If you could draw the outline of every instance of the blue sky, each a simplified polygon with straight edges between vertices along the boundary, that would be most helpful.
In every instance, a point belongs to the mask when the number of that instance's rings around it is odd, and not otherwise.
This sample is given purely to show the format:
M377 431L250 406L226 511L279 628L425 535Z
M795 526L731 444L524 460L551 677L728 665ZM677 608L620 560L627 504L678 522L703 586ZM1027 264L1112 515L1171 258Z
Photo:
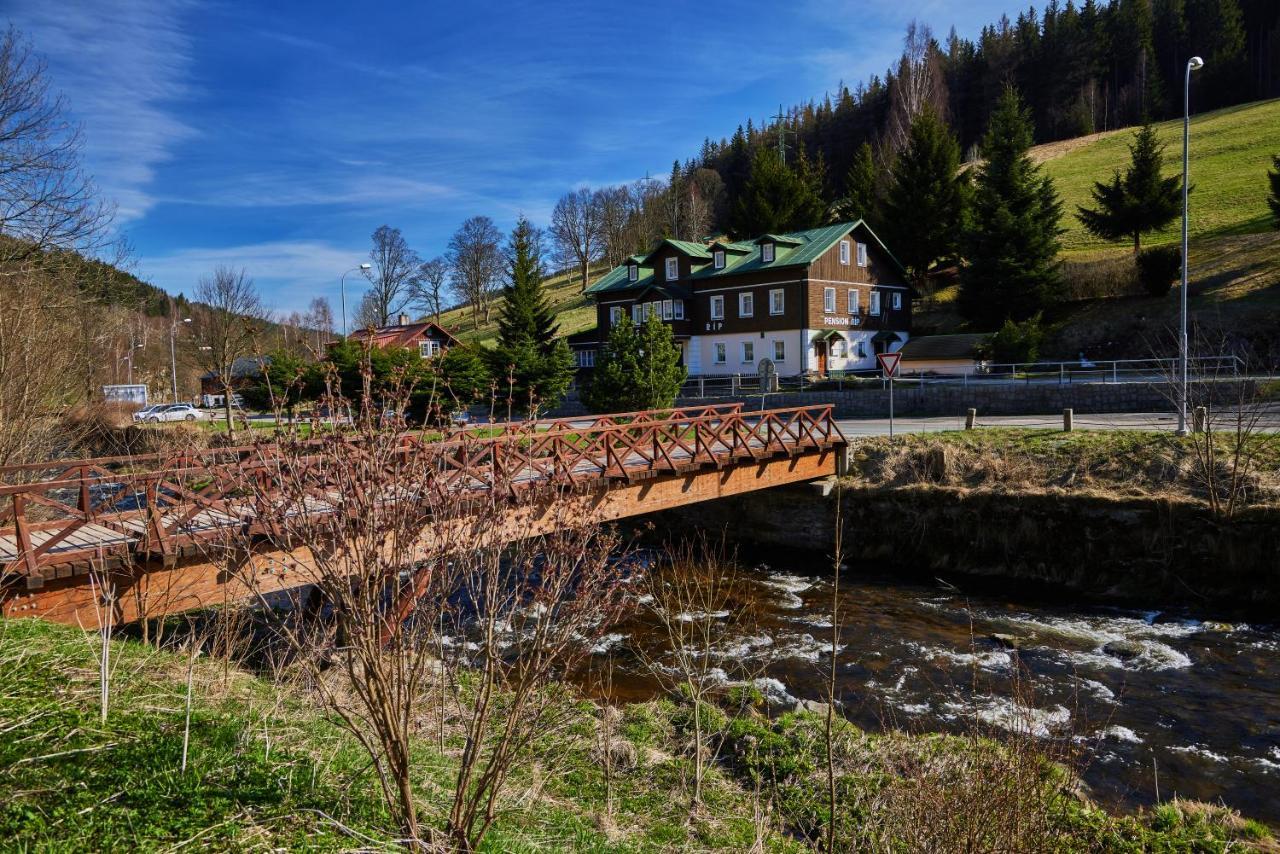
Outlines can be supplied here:
M520 212L544 225L558 195L577 185L614 183L668 172L673 159L694 155L705 137L725 137L749 115L759 120L788 105L884 71L900 51L905 24L917 17L942 37L953 24L968 37L1014 5L1007 0L845 0L723 3L489 2L335 3L288 0L207 3L174 0L0 0L0 7L47 59L53 83L84 127L87 165L106 195L118 204L118 227L136 249L138 275L172 292L190 292L198 278L218 264L244 266L277 311L303 309L316 294L337 302L338 275L366 258L371 231L384 223L399 227L424 258L440 253L457 224L470 215L488 214L505 230Z

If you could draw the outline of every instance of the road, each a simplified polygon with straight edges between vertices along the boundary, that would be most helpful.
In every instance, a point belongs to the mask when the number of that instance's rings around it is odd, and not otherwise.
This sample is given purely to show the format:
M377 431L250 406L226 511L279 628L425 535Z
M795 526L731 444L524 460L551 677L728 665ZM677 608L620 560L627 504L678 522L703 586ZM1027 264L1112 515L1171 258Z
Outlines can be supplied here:
M1076 429L1133 430L1153 430L1174 432L1177 422L1176 415L1170 412L1144 412L1098 414L1076 413L1073 420ZM1005 416L979 415L975 427L1000 427L1061 429L1063 422L1061 413L1053 414ZM964 429L964 415L939 417L897 417L894 423L894 431L899 434L935 432ZM886 418L848 418L838 420L837 425L846 437L888 435L890 421ZM1268 432L1280 432L1280 405L1272 404L1260 418L1259 429ZM1223 411L1216 414L1216 425L1218 430L1233 430L1236 424L1233 413Z

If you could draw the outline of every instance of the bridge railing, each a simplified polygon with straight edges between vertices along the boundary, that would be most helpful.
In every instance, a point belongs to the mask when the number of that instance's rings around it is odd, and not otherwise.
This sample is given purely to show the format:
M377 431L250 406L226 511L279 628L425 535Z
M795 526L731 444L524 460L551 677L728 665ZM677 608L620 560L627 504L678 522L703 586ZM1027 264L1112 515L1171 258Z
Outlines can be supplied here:
M17 572L37 581L40 565L71 562L141 548L167 556L199 538L254 524L252 501L279 490L281 473L317 478L307 486L320 504L341 501L341 484L326 481L326 458L368 450L341 433L290 450L264 444L197 456L175 455L153 470L114 471L100 460L54 463L55 478L31 482L0 484L0 578ZM555 424L551 429L493 435L465 434L438 441L405 433L392 455L415 463L398 469L435 481L432 486L450 491L525 489L541 485L574 487L589 482L627 480L833 448L845 443L828 404L744 413L737 407L691 407L651 413L632 413L620 424L616 417Z

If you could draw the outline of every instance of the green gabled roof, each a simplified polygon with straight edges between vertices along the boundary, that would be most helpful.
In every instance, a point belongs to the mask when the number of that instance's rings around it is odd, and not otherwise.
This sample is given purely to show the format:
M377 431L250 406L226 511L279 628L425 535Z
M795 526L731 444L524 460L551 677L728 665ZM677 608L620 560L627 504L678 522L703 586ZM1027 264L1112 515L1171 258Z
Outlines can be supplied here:
M665 246L670 246L675 248L683 254L696 258L710 259L711 255L706 246L700 243L670 239L663 240L642 259L646 261Z
M718 248L738 254L744 254L749 253L754 249L753 244L745 242L740 242L724 240L716 240L709 246L713 250Z
M755 271L808 265L820 257L846 235L860 227L871 237L904 277L904 282L910 281L905 269L863 219L783 234L766 234L752 242L736 241L732 243L719 241L711 246L731 247L736 251L726 257L726 266L720 270L708 265L694 271L689 278L698 280ZM587 293L627 290L644 287L654 280L653 268L641 267L639 282L628 282L626 264L615 269L587 289ZM645 260L665 245L670 245L693 257L710 260L712 256L709 247L685 241L665 240L641 260ZM761 260L760 242L770 240L778 244L774 261L766 263Z
M766 234L756 239L753 243L758 244L766 242L771 242L792 245L799 245L805 241L794 234L787 234Z
M637 289L645 287L655 281L652 268L640 266L638 280L633 282L629 280L628 270L630 262L614 268L586 289L585 293L596 294L607 292Z

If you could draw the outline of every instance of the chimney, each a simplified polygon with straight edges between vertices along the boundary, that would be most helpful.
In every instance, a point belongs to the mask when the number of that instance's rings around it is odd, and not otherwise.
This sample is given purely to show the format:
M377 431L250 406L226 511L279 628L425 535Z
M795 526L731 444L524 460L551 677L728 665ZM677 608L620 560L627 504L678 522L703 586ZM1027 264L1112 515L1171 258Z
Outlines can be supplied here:
M410 316L404 313L400 313L397 319L397 323L402 326L410 324Z

